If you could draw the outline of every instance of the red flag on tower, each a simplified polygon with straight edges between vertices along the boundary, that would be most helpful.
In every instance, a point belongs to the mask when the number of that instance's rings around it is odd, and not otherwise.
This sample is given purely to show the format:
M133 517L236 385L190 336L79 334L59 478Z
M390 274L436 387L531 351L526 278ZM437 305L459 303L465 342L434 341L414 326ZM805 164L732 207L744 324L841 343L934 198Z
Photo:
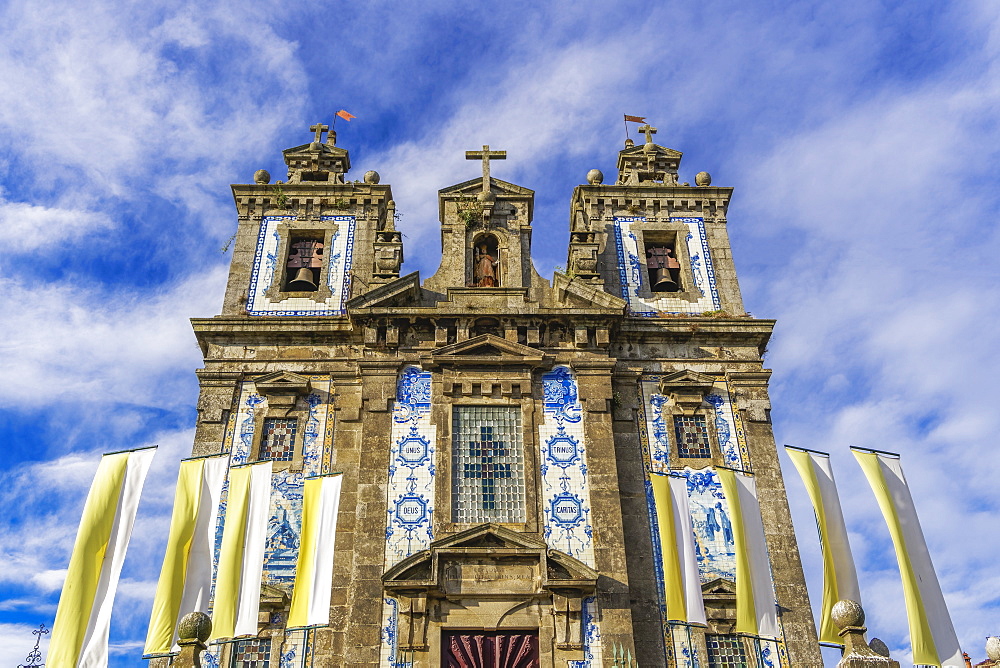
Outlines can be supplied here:
M335 115L348 121L357 117L342 109L338 111Z
M627 115L623 115L626 122L631 122L644 123L646 122L644 117L640 117Z

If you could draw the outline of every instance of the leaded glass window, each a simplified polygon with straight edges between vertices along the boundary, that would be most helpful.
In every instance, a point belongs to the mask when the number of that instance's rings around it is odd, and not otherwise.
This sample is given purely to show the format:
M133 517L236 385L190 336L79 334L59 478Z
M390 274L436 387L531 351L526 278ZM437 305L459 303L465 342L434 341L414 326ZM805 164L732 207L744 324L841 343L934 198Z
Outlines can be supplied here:
M678 448L678 457L685 458L711 458L708 430L704 416L698 415L689 416L677 415L674 419L675 434Z
M740 637L732 634L707 634L706 638L709 668L745 668L748 664L743 642Z
M525 522L525 493L521 409L517 406L455 406L453 410L452 493L453 521L465 523L490 522L512 523Z
M232 655L230 664L231 668L269 668L271 640L268 636L264 638L253 638L237 641L233 643Z
M259 460L286 461L292 461L295 453L295 439L297 428L297 420L286 418L265 418L263 425L263 433L261 438Z

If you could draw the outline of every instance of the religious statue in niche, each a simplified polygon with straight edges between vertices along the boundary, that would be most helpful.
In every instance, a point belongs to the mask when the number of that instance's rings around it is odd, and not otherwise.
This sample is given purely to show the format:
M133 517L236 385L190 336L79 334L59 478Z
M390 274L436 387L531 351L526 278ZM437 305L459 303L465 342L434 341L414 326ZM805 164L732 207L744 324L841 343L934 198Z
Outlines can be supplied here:
M495 239L490 238L479 240L475 245L475 252L473 266L473 287L499 287L497 244Z

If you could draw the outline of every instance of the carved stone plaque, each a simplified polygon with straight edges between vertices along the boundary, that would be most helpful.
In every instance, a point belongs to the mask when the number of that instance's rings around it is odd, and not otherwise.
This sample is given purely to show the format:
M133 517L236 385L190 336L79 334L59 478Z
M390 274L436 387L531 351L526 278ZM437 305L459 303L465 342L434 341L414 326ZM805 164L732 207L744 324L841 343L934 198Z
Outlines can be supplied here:
M530 594L538 591L542 580L536 560L482 558L478 557L464 560L448 560L444 565L444 588L447 595L479 595Z

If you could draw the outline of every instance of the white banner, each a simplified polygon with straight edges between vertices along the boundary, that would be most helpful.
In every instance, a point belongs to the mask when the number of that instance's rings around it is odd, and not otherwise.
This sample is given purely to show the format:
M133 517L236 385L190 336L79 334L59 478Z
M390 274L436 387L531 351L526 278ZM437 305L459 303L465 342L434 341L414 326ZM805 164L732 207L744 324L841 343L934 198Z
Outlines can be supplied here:
M291 606L287 626L291 628L329 624L330 606L332 589L337 522L342 481L342 475L336 475L305 479L304 488L302 531Z
M664 581L664 591L668 620L703 625L707 623L703 601L700 576L696 557L694 537L688 500L687 481L686 477L670 476L651 473L650 478L653 490L661 552L661 562Z

